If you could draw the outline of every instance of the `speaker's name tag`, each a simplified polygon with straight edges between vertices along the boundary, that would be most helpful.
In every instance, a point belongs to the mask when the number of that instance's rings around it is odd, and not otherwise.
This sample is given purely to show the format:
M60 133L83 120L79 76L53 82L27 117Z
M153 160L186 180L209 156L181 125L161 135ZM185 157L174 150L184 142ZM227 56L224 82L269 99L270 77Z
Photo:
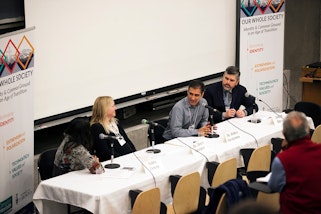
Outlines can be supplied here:
M226 132L225 135L226 142L232 142L240 139L241 138L239 133L238 130L232 130L234 131Z
M161 160L158 158L149 158L145 161L144 162L145 166L151 171L156 171L163 170L165 169L163 164Z
M275 126L282 125L283 125L283 118L278 117L276 118L277 117L272 117L272 122Z
M199 151L199 152L204 151L205 151L205 144L203 140L199 140L194 142L193 141L192 148L193 148L192 152Z

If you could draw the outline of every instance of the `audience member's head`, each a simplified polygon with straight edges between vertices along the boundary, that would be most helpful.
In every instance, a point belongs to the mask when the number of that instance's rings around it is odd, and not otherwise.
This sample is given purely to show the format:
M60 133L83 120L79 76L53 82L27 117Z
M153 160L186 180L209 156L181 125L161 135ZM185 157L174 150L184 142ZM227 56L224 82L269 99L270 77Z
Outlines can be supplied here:
M257 202L254 200L246 200L238 203L233 206L232 206L228 213L229 214L277 214L278 212L273 211L273 209L269 207L269 206L262 203Z
M284 120L283 125L283 133L289 145L290 143L294 141L300 139L309 135L310 128L308 122L304 113L296 111L293 111L288 114Z

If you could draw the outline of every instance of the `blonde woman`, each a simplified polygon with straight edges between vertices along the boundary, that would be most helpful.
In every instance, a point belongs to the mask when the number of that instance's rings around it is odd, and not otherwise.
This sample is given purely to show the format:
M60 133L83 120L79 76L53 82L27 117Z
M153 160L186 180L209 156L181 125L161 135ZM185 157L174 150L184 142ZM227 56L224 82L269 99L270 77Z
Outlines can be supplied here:
M113 99L109 96L102 96L96 98L93 106L92 117L90 122L91 128L91 132L93 139L93 148L96 155L100 161L105 161L111 159L111 145L113 142L114 152L114 157L120 156L136 151L135 147L121 126L116 118L116 107ZM99 137L103 134L112 137L102 139Z

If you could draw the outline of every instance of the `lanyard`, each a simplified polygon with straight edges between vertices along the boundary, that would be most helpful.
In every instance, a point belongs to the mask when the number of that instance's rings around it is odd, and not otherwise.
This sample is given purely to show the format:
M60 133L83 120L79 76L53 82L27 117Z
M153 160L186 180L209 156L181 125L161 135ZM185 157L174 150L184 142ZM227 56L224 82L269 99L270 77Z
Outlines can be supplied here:
M189 106L188 108L190 116L190 127L193 127L195 130L196 125L196 121L199 109L199 104L195 109L192 115L191 111ZM192 122L193 120L193 116L194 118L194 122Z

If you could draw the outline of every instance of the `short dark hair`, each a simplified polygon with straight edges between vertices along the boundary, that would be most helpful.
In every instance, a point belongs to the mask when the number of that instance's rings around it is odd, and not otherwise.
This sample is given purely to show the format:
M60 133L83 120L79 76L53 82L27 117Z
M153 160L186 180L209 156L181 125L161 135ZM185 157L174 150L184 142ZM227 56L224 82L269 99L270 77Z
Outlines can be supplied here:
M230 66L226 68L225 73L231 75L235 75L239 81L239 79L241 74L238 67L234 66Z
M200 88L202 93L205 91L205 86L203 82L199 80L193 80L191 81L190 82L188 88L189 90L189 88L193 88L195 89Z

